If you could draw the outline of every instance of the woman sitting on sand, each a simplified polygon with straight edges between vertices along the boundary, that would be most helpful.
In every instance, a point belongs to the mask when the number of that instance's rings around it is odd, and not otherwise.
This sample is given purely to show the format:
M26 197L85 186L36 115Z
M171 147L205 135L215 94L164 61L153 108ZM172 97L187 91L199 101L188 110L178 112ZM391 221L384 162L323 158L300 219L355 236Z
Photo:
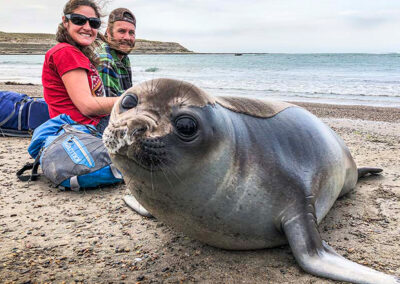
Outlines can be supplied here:
M119 98L115 97L105 97L104 87L96 69L95 55L91 49L90 46L97 37L98 30L101 24L100 15L100 9L94 1L90 0L69 0L65 6L63 12L62 23L59 24L56 39L59 43L46 53L42 76L42 82L44 90L44 96L49 108L50 117L52 118L60 114L67 114L75 121L79 123L95 125L99 131L103 132L108 123L108 118L114 103Z

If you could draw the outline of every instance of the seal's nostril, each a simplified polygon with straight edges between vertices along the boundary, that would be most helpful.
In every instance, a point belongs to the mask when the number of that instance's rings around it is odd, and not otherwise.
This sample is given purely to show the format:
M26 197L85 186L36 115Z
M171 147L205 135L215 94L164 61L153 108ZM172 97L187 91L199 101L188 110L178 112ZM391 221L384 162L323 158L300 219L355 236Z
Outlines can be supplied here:
M140 133L142 133L148 130L148 127L146 126L143 127L138 129L137 131Z
M143 134L148 129L145 125L144 127L137 128L132 131L130 135L131 139L132 138L137 135Z

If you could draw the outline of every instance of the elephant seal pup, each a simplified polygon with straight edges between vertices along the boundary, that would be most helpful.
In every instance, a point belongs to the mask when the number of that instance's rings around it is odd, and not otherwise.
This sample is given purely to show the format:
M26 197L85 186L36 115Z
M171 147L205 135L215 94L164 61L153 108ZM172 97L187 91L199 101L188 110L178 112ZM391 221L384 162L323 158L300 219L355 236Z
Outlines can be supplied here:
M363 168L358 170L344 142L328 127L308 111L290 104L231 97L212 97L192 84L168 79L156 79L135 86L126 91L113 108L109 125L104 134L103 139L113 162L122 172L126 183L139 203L158 219L194 238L216 247L235 250L243 250L275 247L288 242L298 263L305 271L318 276L357 283L400 283L400 279L355 263L340 256L321 239L317 225L325 216L337 198L353 189L359 177L371 173L378 173L381 169Z

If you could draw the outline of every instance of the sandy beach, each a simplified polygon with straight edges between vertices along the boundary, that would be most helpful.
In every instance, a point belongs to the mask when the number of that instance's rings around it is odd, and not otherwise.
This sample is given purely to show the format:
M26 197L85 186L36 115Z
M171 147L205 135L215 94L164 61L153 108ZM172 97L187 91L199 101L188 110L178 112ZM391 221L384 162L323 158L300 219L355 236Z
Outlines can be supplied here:
M30 138L0 138L0 283L190 283L194 282L207 283L340 283L308 275L298 266L288 246L254 251L228 251L214 248L191 239L155 220L141 217L125 206L122 197L126 192L126 186L122 185L81 192L61 191L53 186L43 176L39 181L27 183L18 181L15 172L30 160L27 150ZM319 227L322 237L340 254L356 262L400 277L400 108L386 108L298 103L319 117L339 134L347 144L358 166L375 166L385 169L382 175L362 179L353 192L337 201ZM32 96L41 96L42 88L38 85L0 85L0 89L22 92Z

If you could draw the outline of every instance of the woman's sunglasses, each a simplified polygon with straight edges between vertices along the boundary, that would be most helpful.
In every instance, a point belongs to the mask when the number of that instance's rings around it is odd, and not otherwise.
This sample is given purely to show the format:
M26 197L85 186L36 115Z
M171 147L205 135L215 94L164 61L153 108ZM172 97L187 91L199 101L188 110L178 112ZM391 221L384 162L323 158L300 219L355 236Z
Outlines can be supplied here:
M101 24L101 20L98 18L93 17L89 18L83 15L79 14L67 14L64 16L74 24L80 26L81 26L85 25L88 20L91 28L96 29L100 28Z

